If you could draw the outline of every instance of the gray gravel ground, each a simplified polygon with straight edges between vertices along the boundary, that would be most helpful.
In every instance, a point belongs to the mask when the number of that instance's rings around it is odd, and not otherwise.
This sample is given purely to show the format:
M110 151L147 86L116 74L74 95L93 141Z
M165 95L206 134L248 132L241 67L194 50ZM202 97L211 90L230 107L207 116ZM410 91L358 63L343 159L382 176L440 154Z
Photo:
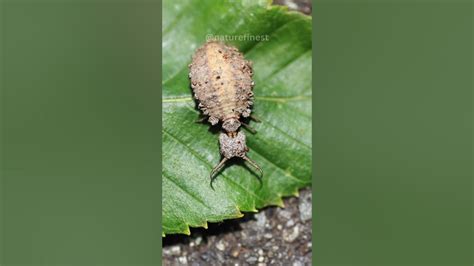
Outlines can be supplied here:
M169 235L163 239L163 265L257 265L261 266L268 265L311 265L312 248L311 217L312 210L311 199L311 187L300 191L300 197L292 197L284 200L285 208L271 207L261 210L258 214L248 213L241 219L229 220L215 224L209 224L209 229L191 229L191 236Z

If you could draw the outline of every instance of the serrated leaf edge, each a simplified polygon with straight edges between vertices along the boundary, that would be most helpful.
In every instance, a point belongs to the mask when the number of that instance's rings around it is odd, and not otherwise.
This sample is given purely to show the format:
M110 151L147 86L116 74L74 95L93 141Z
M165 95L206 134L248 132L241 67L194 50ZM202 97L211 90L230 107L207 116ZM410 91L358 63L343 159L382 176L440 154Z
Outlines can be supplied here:
M299 191L307 186L306 185L295 189L296 190L286 195L279 194L277 199L275 203L268 202L261 204L264 205L260 208L255 208L252 210L247 211L243 211L239 206L235 206L237 211L237 215L232 215L227 218L220 220L210 221L212 220L207 220L201 225L193 226L188 223L185 223L186 228L182 232L178 232L168 233L168 235L173 234L182 234L190 236L191 234L191 228L203 228L208 229L208 223L211 222L215 223L222 222L226 220L236 219L241 218L246 215L241 212L247 212L258 213L261 209L274 206L282 208L286 208L283 201L283 197L299 197ZM166 232L165 234L163 228L162 237L166 237Z

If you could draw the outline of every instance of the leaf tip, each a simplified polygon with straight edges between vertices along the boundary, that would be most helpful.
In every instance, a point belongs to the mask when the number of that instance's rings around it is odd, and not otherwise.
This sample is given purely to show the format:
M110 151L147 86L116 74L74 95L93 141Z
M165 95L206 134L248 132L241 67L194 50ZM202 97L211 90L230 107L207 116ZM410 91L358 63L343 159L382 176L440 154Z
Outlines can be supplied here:
M237 218L240 218L244 216L245 215L241 212L240 211L239 209L236 215Z
M190 236L191 234L191 232L189 226L186 226L186 227L183 232L184 234Z
M238 206L235 206L236 210L235 218L236 216L236 218L240 218L244 216L244 215L240 210L242 209Z
M296 189L292 194L293 196L298 197L300 196L298 189Z
M282 198L280 197L279 197L276 202L276 206L283 208L285 208L285 205Z

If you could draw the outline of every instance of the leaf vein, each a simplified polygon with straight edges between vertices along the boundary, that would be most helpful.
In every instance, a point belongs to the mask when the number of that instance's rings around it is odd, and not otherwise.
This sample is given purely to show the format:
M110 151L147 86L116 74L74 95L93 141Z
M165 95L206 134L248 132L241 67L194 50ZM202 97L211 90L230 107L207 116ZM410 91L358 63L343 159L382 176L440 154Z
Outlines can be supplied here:
M276 169L281 171L284 175L289 177L301 183L306 184L307 182L295 176L290 172L284 171L286 170L276 164L270 160L256 149L252 148L252 145L248 145L252 150L255 153L265 160L270 164L274 166Z
M162 170L162 175L168 180L174 184L177 187L181 190L183 191L195 200L208 209L211 210L212 208L205 203L205 202L200 199L195 195L190 192L177 183L174 179L170 178L170 176L166 175L164 170L163 172Z
M276 126L269 122L265 122L265 124L266 124L280 132L282 135L286 136L304 147L310 150L311 150L311 147L297 139L297 138L293 136ZM263 120L262 121L263 123Z

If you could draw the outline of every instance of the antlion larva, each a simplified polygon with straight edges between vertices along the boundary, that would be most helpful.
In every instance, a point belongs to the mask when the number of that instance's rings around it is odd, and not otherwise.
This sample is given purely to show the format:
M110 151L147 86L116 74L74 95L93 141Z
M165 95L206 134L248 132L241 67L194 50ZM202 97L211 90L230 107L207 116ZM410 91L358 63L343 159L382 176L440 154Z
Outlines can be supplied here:
M246 144L246 138L244 133L238 130L242 124L252 130L254 130L240 120L241 117L249 117L251 113L251 107L253 104L253 94L252 90L254 85L252 78L253 73L251 62L244 59L243 55L236 48L220 42L211 41L206 43L201 47L197 49L189 66L190 71L189 76L195 99L198 101L198 107L208 119L208 122L215 125L221 122L224 132L221 132L219 136L220 152L223 158L213 169L210 174L211 180L211 187L214 175L223 167L226 161L233 157L239 157L247 161L263 175L261 168L254 162L245 155L249 150Z

